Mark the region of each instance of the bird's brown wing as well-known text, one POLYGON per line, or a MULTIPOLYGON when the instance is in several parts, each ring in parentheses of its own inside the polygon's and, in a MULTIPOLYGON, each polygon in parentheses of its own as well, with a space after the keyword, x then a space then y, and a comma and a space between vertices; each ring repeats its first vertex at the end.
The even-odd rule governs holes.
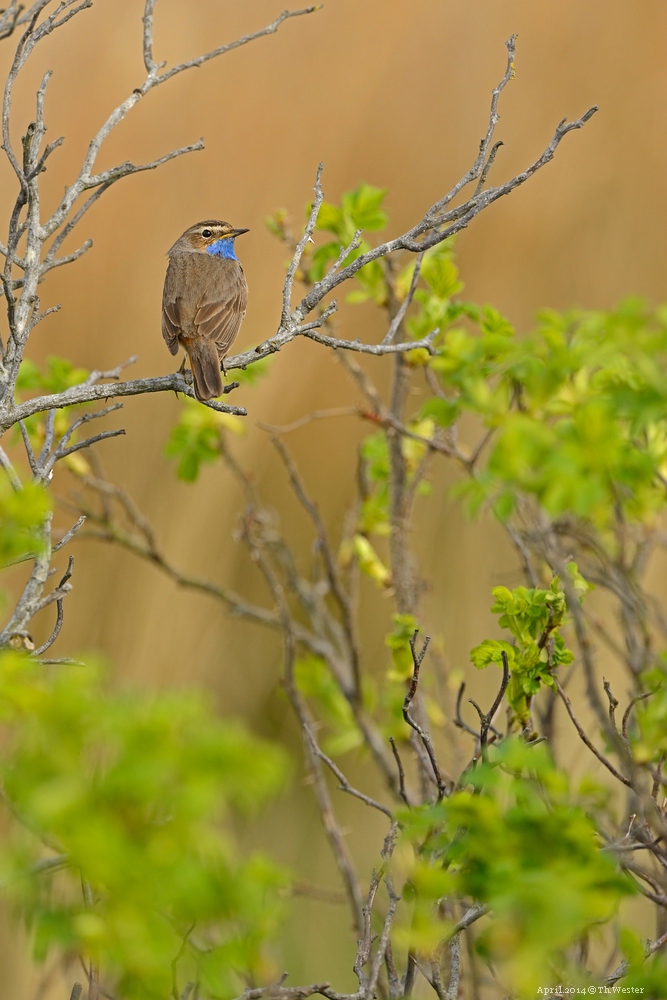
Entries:
POLYGON ((174 270, 170 261, 164 283, 162 307, 162 331, 164 339, 172 355, 176 355, 179 349, 178 336, 181 329, 181 322, 179 304, 179 299, 174 293, 174 270))
POLYGON ((198 333, 215 342, 220 359, 225 356, 236 338, 246 312, 247 304, 247 287, 241 266, 235 265, 219 273, 218 278, 206 291, 198 301, 194 321, 198 333))

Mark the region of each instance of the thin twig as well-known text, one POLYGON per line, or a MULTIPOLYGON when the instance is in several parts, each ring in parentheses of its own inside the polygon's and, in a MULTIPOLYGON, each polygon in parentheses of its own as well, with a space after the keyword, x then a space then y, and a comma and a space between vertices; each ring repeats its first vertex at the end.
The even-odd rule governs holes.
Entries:
POLYGON ((501 653, 503 668, 503 675, 500 687, 495 699, 488 713, 484 713, 479 706, 473 699, 469 699, 470 703, 474 706, 478 713, 480 720, 480 731, 479 738, 480 746, 483 758, 486 759, 486 750, 488 739, 488 735, 491 728, 493 719, 500 706, 510 680, 510 673, 507 653, 503 649, 501 653))
POLYGON ((405 774, 403 766, 397 746, 394 737, 390 735, 389 739, 393 755, 396 762, 399 781, 399 795, 405 804, 405 805, 409 807, 410 803, 405 790, 405 774))
POLYGON ((317 532, 320 550, 325 566, 327 579, 333 596, 340 609, 352 675, 353 690, 352 695, 356 701, 361 695, 361 682, 358 644, 352 606, 349 596, 344 589, 325 525, 317 505, 309 498, 296 466, 280 437, 274 435, 271 439, 287 470, 294 493, 311 520, 317 532))
POLYGON ((14 491, 19 493, 22 489, 22 484, 20 479, 14 468, 13 464, 2 447, 0 445, 0 465, 4 470, 14 491))
POLYGON ((383 346, 392 344, 403 323, 405 317, 413 299, 420 275, 423 258, 423 253, 417 255, 410 287, 406 296, 395 315, 382 342, 383 346))
POLYGON ((558 680, 554 677, 554 681, 556 685, 558 692, 575 727, 581 739, 596 757, 607 769, 612 774, 627 787, 632 788, 632 782, 618 771, 614 766, 594 745, 590 740, 583 729, 576 716, 572 707, 571 701, 558 680))
POLYGON ((410 641, 410 646, 413 662, 413 673, 410 685, 405 697, 402 708, 404 720, 417 734, 421 740, 428 756, 436 782, 438 795, 436 800, 441 801, 446 792, 447 787, 442 777, 430 735, 417 723, 410 713, 410 706, 417 692, 419 681, 419 671, 430 641, 430 637, 425 637, 421 650, 417 653, 416 646, 418 631, 416 629, 410 641))
POLYGON ((74 524, 53 547, 52 551, 54 554, 69 543, 86 521, 86 515, 81 515, 74 524))
POLYGON ((615 717, 615 711, 618 706, 619 702, 614 696, 611 690, 610 682, 603 678, 603 686, 609 702, 609 716, 610 722, 615 731, 618 732, 615 717))
MULTIPOLYGON (((52 632, 48 639, 31 654, 35 657, 40 656, 50 648, 59 636, 64 620, 64 605, 63 596, 56 598, 57 606, 57 618, 56 623, 52 632)), ((63 593, 66 585, 71 577, 74 563, 74 557, 70 555, 67 569, 57 588, 58 593, 63 593)), ((71 529, 72 535, 75 529, 71 529)))
POLYGON ((376 809, 384 814, 393 822, 394 818, 390 810, 372 798, 353 787, 340 769, 332 759, 321 750, 310 725, 304 722, 302 727, 315 755, 326 764, 339 782, 339 789, 357 798, 372 808, 376 809))
POLYGON ((631 713, 635 705, 640 702, 655 694, 655 691, 649 691, 633 697, 627 706, 622 718, 622 723, 621 732, 624 739, 628 740, 628 726, 631 713))

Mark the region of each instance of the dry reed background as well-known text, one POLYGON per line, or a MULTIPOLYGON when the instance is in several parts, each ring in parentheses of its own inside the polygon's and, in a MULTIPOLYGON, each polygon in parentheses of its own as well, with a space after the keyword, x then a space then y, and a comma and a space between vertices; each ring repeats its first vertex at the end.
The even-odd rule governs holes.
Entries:
MULTIPOLYGON (((40 326, 29 351, 36 360, 55 352, 88 367, 111 367, 134 352, 140 356, 131 376, 160 374, 174 368, 160 336, 159 307, 166 249, 186 226, 200 218, 220 216, 252 230, 240 248, 250 287, 250 304, 239 347, 252 346, 276 330, 284 254, 262 225, 267 213, 284 206, 300 223, 319 159, 325 160, 324 191, 331 200, 362 180, 390 188, 391 231, 403 231, 471 162, 484 125, 489 93, 504 67, 504 39, 519 32, 517 78, 503 96, 497 176, 508 176, 541 150, 564 114, 574 118, 595 102, 602 110, 584 131, 569 138, 550 167, 478 219, 457 242, 467 298, 495 304, 525 331, 539 307, 611 307, 623 294, 640 294, 657 303, 665 297, 663 248, 666 217, 667 7, 659 0, 501 0, 329 0, 318 14, 284 25, 278 35, 242 49, 151 94, 111 138, 103 166, 124 158, 148 159, 205 135, 206 150, 118 185, 86 220, 96 246, 82 261, 49 277, 42 302, 63 302, 63 311, 40 326)), ((214 603, 179 589, 127 555, 89 543, 78 546, 75 585, 58 651, 102 650, 119 676, 157 684, 205 683, 224 712, 244 714, 256 729, 279 738, 294 738, 285 705, 276 690, 280 649, 274 638, 226 618, 214 603)), ((123 421, 129 436, 100 446, 108 474, 129 488, 178 565, 257 595, 262 592, 231 539, 240 498, 224 469, 208 469, 194 488, 178 483, 161 452, 178 405, 174 399, 155 396, 127 401, 123 421)), ((64 133, 67 145, 52 158, 47 184, 56 199, 95 127, 141 77, 141 0, 98 0, 95 6, 45 43, 23 79, 14 121, 28 121, 35 85, 47 65, 55 70, 46 107, 50 138, 64 133)), ((422 506, 424 570, 433 583, 426 602, 432 627, 443 636, 448 664, 463 668, 468 650, 489 631, 489 587, 518 581, 516 560, 490 522, 467 527, 439 481, 433 497, 422 506)), ((329 351, 298 340, 275 359, 270 379, 233 397, 249 406, 248 432, 235 451, 255 473, 267 500, 280 510, 288 532, 299 528, 282 474, 256 421, 287 423, 311 409, 353 400, 353 391, 329 351)), ((160 0, 156 23, 158 58, 177 62, 270 21, 278 11, 279 0, 160 0)), ((342 990, 352 983, 346 910, 299 899, 283 934, 282 961, 293 982, 332 978, 342 990)), ((304 427, 289 439, 308 485, 333 523, 344 514, 359 428, 349 419, 304 427)), ((297 780, 292 791, 254 838, 317 884, 335 884, 314 805, 297 780)), ((0 997, 31 1000, 34 978, 5 933, 0 962, 0 997)), ((342 335, 372 337, 377 322, 370 306, 342 311, 342 335)), ((382 660, 383 604, 369 597, 367 655, 382 660)), ((5 219, 13 188, 5 164, 0 171, 0 205, 5 219)), ((341 814, 350 827, 359 821, 361 807, 342 801, 341 814)), ((362 864, 371 865, 373 854, 356 844, 362 864)), ((2 48, 3 69, 13 44, 2 48)), ((389 362, 373 359, 376 373, 389 362)))

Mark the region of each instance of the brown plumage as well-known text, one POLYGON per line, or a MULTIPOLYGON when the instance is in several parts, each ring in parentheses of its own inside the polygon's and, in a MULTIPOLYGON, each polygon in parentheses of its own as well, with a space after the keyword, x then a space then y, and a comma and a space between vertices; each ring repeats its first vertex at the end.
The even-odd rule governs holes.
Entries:
POLYGON ((234 238, 249 230, 236 229, 226 222, 209 220, 190 226, 168 252, 169 262, 164 284, 162 308, 162 332, 170 352, 176 356, 180 345, 185 348, 192 368, 195 395, 203 401, 222 395, 221 363, 233 344, 245 315, 247 304, 247 285, 241 264, 234 254, 234 238))

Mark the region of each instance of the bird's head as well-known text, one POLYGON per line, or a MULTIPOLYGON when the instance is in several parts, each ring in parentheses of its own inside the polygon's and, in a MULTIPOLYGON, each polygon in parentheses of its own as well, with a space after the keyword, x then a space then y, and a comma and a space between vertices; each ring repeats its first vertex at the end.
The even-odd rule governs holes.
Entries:
POLYGON ((218 256, 236 259, 234 251, 234 241, 236 237, 250 231, 245 228, 236 228, 227 222, 216 220, 207 220, 198 223, 188 228, 170 250, 169 254, 179 251, 193 251, 207 253, 218 256))

